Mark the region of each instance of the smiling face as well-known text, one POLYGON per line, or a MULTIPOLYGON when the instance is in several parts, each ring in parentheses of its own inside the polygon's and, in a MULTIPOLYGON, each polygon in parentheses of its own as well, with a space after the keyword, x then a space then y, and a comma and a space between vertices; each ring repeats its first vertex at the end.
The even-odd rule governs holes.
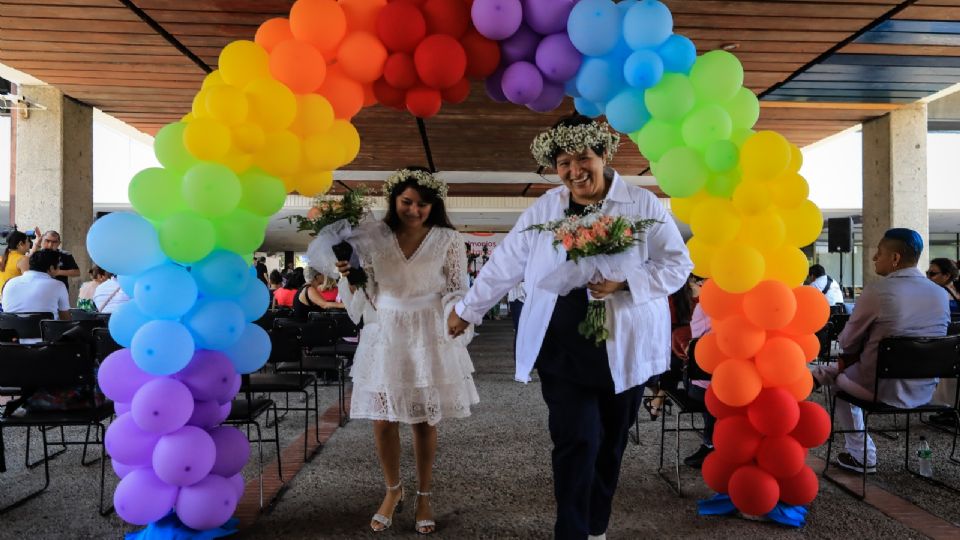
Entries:
POLYGON ((415 228, 423 226, 429 216, 432 209, 432 204, 424 201, 418 191, 412 187, 408 187, 396 196, 396 210, 402 224, 406 227, 410 227, 415 228))
POLYGON ((597 155, 592 148, 586 148, 581 151, 573 153, 562 152, 557 156, 555 167, 560 178, 570 191, 574 201, 584 205, 594 204, 602 200, 606 194, 608 187, 604 175, 605 159, 597 155))

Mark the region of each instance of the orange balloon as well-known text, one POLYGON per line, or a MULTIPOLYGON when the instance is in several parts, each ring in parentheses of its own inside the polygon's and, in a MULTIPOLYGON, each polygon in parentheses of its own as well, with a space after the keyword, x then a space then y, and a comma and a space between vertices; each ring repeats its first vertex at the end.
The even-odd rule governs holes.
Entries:
POLYGON ((386 48, 375 35, 365 32, 355 31, 348 34, 340 45, 337 55, 338 64, 346 75, 360 83, 371 83, 380 77, 383 73, 383 67, 388 55, 386 48))
POLYGON ((364 94, 362 85, 348 77, 339 66, 334 65, 329 68, 324 82, 317 92, 327 98, 334 110, 336 118, 348 120, 357 114, 363 106, 364 94))
POLYGON ((785 333, 795 335, 813 334, 820 330, 827 323, 830 313, 830 309, 825 297, 817 288, 806 286, 800 286, 793 289, 797 302, 797 311, 793 320, 781 330, 785 333))
POLYGON ((820 353, 820 341, 816 334, 791 335, 787 334, 781 334, 796 342, 800 346, 803 351, 805 361, 810 362, 816 360, 820 353))
POLYGON ((725 291, 719 287, 713 279, 706 281, 702 287, 700 295, 700 304, 705 313, 715 322, 725 319, 734 315, 742 313, 742 300, 744 295, 731 293, 725 291))
POLYGON ((786 326, 795 316, 797 304, 796 299, 790 287, 778 281, 764 281, 743 295, 743 311, 749 321, 757 326, 769 330, 776 329, 786 326))
POLYGON ((362 85, 364 94, 363 107, 364 108, 370 107, 378 103, 376 96, 373 89, 373 83, 372 83, 362 85))
POLYGON ((714 323, 713 327, 717 335, 719 349, 732 358, 751 358, 762 348, 767 338, 766 333, 763 329, 752 324, 740 313, 714 323))
POLYGON ((794 341, 785 337, 773 337, 765 343, 756 356, 756 366, 766 387, 780 386, 787 385, 800 378, 807 369, 802 348, 794 341))
POLYGON ((323 54, 331 53, 345 36, 347 28, 346 16, 343 10, 335 0, 297 0, 291 8, 290 13, 290 28, 294 36, 298 39, 312 44, 323 54))
POLYGON ((782 386, 782 388, 790 393, 798 401, 803 401, 810 395, 813 389, 814 383, 813 377, 809 370, 805 370, 801 377, 787 385, 782 386))
POLYGON ((762 380, 753 362, 748 360, 732 359, 721 363, 712 374, 711 386, 718 399, 725 404, 732 407, 742 407, 752 402, 758 396, 762 389, 762 380))
POLYGON ((718 365, 730 358, 721 351, 717 342, 717 337, 715 333, 711 332, 701 337, 697 343, 695 350, 695 359, 699 367, 708 373, 713 373, 718 365))
POLYGON ((255 35, 255 42, 265 49, 269 54, 277 44, 290 39, 294 39, 294 35, 290 29, 289 19, 277 17, 269 19, 260 25, 255 35))
POLYGON ((307 42, 291 39, 282 42, 276 45, 270 55, 269 67, 272 76, 284 84, 296 94, 308 94, 314 92, 324 81, 327 71, 326 63, 321 53, 313 46, 307 42))
POLYGON ((376 21, 380 11, 387 4, 387 0, 341 0, 340 5, 344 12, 346 19, 348 31, 360 31, 376 34, 376 21))

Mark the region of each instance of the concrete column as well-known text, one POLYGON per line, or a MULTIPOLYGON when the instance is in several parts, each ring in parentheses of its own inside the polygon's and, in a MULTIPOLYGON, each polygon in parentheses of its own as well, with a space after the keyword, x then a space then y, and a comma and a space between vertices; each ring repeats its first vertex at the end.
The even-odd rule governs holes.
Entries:
POLYGON ((41 85, 22 85, 19 92, 29 101, 43 106, 47 110, 30 110, 28 117, 16 117, 16 200, 14 220, 20 230, 26 231, 38 227, 43 231, 54 229, 60 232, 63 241, 62 248, 72 253, 81 269, 81 278, 70 278, 71 300, 75 299, 79 285, 85 278, 89 263, 85 242, 86 233, 93 221, 93 145, 92 108, 65 96, 57 87, 41 85))
MULTIPOLYGON (((874 273, 872 260, 878 243, 887 229, 895 227, 905 227, 918 231, 924 239, 926 248, 929 244, 927 186, 927 109, 925 104, 917 104, 891 112, 881 117, 863 124, 862 138, 863 142, 863 272, 864 284, 877 280, 879 276, 874 273)), ((925 249, 920 262, 921 269, 926 269, 929 251, 925 249)))

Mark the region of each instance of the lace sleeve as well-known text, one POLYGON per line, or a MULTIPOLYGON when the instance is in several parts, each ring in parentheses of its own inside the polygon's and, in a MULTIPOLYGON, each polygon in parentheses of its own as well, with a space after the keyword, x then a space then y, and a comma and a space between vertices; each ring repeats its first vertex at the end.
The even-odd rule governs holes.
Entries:
POLYGON ((376 312, 375 308, 378 288, 374 266, 370 251, 373 244, 369 242, 358 243, 358 249, 353 253, 359 262, 359 266, 366 272, 367 281, 364 287, 353 292, 350 291, 350 285, 345 277, 341 277, 338 283, 338 289, 343 303, 352 321, 357 324, 362 320, 368 325, 376 321, 376 312))
POLYGON ((443 269, 446 281, 446 286, 444 292, 445 295, 456 294, 462 297, 466 292, 469 287, 467 268, 467 261, 465 245, 463 240, 459 233, 454 233, 445 255, 443 269))

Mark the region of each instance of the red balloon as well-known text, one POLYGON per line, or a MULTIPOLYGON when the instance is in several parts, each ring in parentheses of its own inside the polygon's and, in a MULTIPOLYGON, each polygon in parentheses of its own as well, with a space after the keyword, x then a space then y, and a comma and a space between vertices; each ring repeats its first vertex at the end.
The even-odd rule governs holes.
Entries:
POLYGON ((780 488, 780 500, 787 504, 796 505, 805 505, 811 503, 818 493, 819 485, 817 474, 808 466, 804 466, 798 474, 792 477, 778 480, 780 488))
POLYGON ((456 39, 460 39, 470 26, 470 15, 469 8, 460 0, 427 0, 421 7, 426 22, 428 34, 444 34, 449 35, 456 39))
POLYGON ((753 459, 762 439, 761 434, 755 430, 748 419, 744 416, 731 416, 718 420, 715 427, 714 436, 715 453, 719 454, 727 462, 740 464, 745 463, 753 459))
POLYGON ((792 431, 798 424, 800 412, 796 399, 787 391, 781 388, 766 388, 762 390, 757 398, 748 407, 747 416, 751 425, 759 432, 768 436, 786 435, 792 431))
POLYGON ((711 415, 718 419, 726 418, 726 417, 746 414, 746 407, 732 407, 722 402, 716 395, 711 385, 708 387, 705 394, 705 404, 708 411, 711 415))
POLYGON ((727 493, 729 480, 733 472, 741 465, 724 460, 716 451, 708 454, 703 463, 701 471, 704 481, 708 487, 718 493, 727 493))
POLYGON ((735 470, 728 483, 728 492, 733 503, 739 510, 745 514, 756 516, 762 516, 773 510, 780 498, 780 489, 777 480, 772 476, 756 466, 748 465, 735 470))
POLYGON ((440 91, 429 87, 418 86, 407 91, 405 101, 407 110, 412 114, 417 117, 425 119, 433 116, 439 112, 442 102, 440 91))
POLYGON ((418 75, 426 85, 440 90, 452 87, 464 77, 467 59, 466 54, 460 43, 450 36, 439 34, 429 36, 417 46, 414 55, 414 61, 418 75))
POLYGON ((372 89, 377 102, 389 107, 399 110, 404 110, 406 103, 406 91, 394 87, 381 78, 374 82, 372 89))
POLYGON ((455 85, 441 91, 443 101, 453 104, 458 104, 464 102, 469 95, 471 88, 469 80, 464 78, 455 85))
POLYGON ((479 33, 474 28, 470 28, 460 40, 467 56, 466 76, 473 79, 484 79, 496 71, 500 61, 500 49, 496 41, 490 40, 479 33))
POLYGON ((396 51, 412 53, 426 35, 426 22, 420 10, 414 5, 408 2, 390 2, 381 10, 376 22, 376 33, 379 38, 390 51, 396 51))
POLYGON ((419 81, 414 63, 413 57, 406 53, 394 53, 388 57, 384 65, 383 78, 392 86, 398 89, 405 90, 413 87, 417 85, 419 81))
POLYGON ((798 402, 799 414, 799 419, 796 426, 789 434, 796 439, 799 444, 806 448, 812 448, 817 447, 825 443, 829 437, 831 429, 830 419, 829 415, 819 404, 808 401, 798 402))
POLYGON ((796 475, 804 465, 807 452, 794 438, 788 435, 782 436, 766 437, 759 446, 757 454, 757 464, 764 470, 777 478, 789 478, 796 475))

